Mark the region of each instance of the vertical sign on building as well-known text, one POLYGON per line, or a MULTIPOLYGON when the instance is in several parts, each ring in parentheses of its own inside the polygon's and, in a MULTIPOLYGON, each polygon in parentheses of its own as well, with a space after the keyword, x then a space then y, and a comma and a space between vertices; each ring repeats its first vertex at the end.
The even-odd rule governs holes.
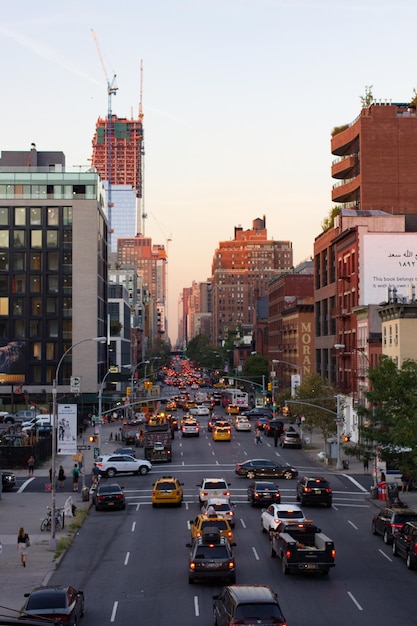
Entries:
POLYGON ((77 454, 77 404, 58 404, 58 422, 56 426, 57 438, 57 454, 62 455, 77 454))

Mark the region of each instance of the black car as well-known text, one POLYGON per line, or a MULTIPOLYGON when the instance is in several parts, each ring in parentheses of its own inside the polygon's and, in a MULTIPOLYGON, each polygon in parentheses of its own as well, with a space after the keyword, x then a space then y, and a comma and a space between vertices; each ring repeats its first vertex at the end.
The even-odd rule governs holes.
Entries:
POLYGON ((417 512, 411 509, 395 507, 386 507, 377 514, 372 517, 372 533, 382 535, 385 544, 392 544, 395 535, 396 535, 406 522, 417 522, 417 512))
POLYGON ((15 476, 13 472, 3 470, 2 473, 2 489, 4 492, 7 491, 11 491, 16 485, 16 480, 15 476))
POLYGON ((302 506, 313 504, 325 504, 329 509, 332 505, 332 489, 329 482, 324 478, 320 476, 304 476, 297 482, 296 493, 296 500, 300 502, 302 506))
POLYGON ((266 431, 267 426, 268 426, 270 421, 269 417, 265 416, 259 416, 256 421, 256 428, 257 428, 262 431, 266 431))
POLYGON ((75 626, 84 614, 84 593, 70 586, 41 586, 34 588, 30 593, 24 594, 27 599, 19 615, 20 619, 33 618, 31 619, 41 618, 53 622, 57 622, 64 623, 68 626, 75 626))
POLYGON ((256 407, 254 408, 244 412, 243 414, 250 419, 257 419, 260 417, 266 417, 269 419, 273 419, 274 415, 273 410, 267 407, 256 407))
POLYGON ((104 483, 106 484, 99 484, 94 496, 95 506, 95 510, 116 509, 125 509, 125 496, 122 487, 116 483, 110 484, 104 483))
POLYGON ((235 567, 235 563, 230 543, 226 537, 221 536, 219 529, 215 526, 210 526, 205 528, 202 537, 194 539, 193 544, 187 544, 191 549, 188 568, 188 580, 191 585, 197 580, 224 580, 232 584, 236 581, 235 567))
POLYGON ((252 479, 265 477, 268 478, 278 478, 291 479, 298 476, 298 471, 293 467, 288 464, 282 465, 266 459, 253 459, 240 463, 238 463, 235 468, 235 473, 239 476, 243 476, 252 479))
POLYGON ((411 570, 417 568, 417 522, 413 521, 405 523, 400 530, 396 533, 393 541, 392 550, 393 556, 401 556, 406 559, 406 567, 411 570))
POLYGON ((213 606, 214 622, 216 626, 230 626, 230 624, 251 624, 275 626, 286 624, 286 621, 279 604, 277 596, 269 586, 265 585, 232 585, 223 588, 218 595, 213 596, 213 606))
POLYGON ((250 501, 252 506, 269 505, 273 503, 279 504, 281 501, 281 495, 278 486, 274 483, 270 481, 252 481, 249 485, 247 491, 248 500, 250 501))
POLYGON ((284 432, 284 424, 282 420, 277 419, 273 419, 268 421, 268 422, 264 427, 264 432, 267 437, 274 437, 276 432, 278 437, 284 432))

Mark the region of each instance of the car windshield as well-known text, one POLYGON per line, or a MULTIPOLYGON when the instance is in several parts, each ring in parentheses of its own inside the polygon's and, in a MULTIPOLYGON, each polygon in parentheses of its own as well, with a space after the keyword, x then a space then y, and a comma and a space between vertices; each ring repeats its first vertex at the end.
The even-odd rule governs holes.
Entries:
POLYGON ((170 482, 161 482, 156 485, 156 489, 166 491, 175 489, 175 487, 174 483, 170 482))
POLYGON ((266 604, 262 603, 249 603, 247 604, 239 604, 236 609, 234 617, 238 619, 245 619, 250 618, 257 619, 282 618, 282 614, 279 608, 276 604, 270 603, 266 604))
POLYGON ((230 506, 229 506, 226 504, 212 504, 213 508, 217 511, 215 512, 226 512, 230 511, 230 506))
POLYGON ((230 557, 225 546, 221 545, 215 546, 206 546, 202 545, 198 547, 197 552, 195 556, 196 559, 226 559, 230 557))
POLYGON ((396 513, 394 517, 394 523, 397 524, 403 524, 409 521, 417 521, 417 513, 415 514, 400 514, 396 513))
POLYGON ((48 592, 36 593, 29 597, 27 605, 27 610, 42 609, 48 608, 49 609, 62 608, 66 608, 66 591, 52 591, 48 592))
POLYGON ((209 520, 204 522, 202 522, 202 529, 213 526, 214 524, 220 531, 225 530, 229 529, 228 528, 226 521, 220 519, 216 519, 214 523, 213 520, 209 520))
POLYGON ((277 488, 275 485, 269 482, 258 482, 257 484, 256 482, 255 489, 258 490, 276 490, 277 488))
POLYGON ((113 485, 101 485, 99 488, 98 492, 101 494, 108 493, 119 493, 121 492, 121 488, 119 486, 113 485))
POLYGON ((225 489, 227 488, 226 484, 222 481, 217 481, 213 482, 207 481, 204 485, 204 489, 209 489, 214 490, 212 489, 218 490, 225 489))

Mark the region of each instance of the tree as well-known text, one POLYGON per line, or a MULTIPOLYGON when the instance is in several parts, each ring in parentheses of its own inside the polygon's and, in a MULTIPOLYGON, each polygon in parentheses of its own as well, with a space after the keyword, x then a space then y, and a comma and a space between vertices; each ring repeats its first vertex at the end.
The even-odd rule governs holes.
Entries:
POLYGON ((258 385, 262 387, 263 381, 267 380, 268 376, 268 358, 260 354, 256 354, 248 357, 245 361, 243 367, 243 377, 252 381, 258 385))
MULTIPOLYGON (((400 370, 393 360, 384 355, 380 360, 376 368, 369 370, 368 374, 371 390, 365 394, 369 405, 358 407, 358 413, 362 419, 363 425, 360 429, 361 441, 361 448, 363 452, 375 451, 376 447, 381 458, 393 467, 397 467, 403 471, 409 471, 411 467, 416 467, 417 461, 417 361, 409 359, 403 362, 400 370)), ((414 478, 417 478, 417 470, 414 468, 414 478)))
POLYGON ((297 387, 296 395, 295 399, 298 404, 292 404, 290 400, 288 404, 291 409, 296 407, 298 414, 303 413, 305 418, 304 427, 311 432, 315 427, 320 430, 325 441, 336 432, 337 394, 336 390, 328 386, 325 380, 318 373, 304 378, 301 385, 297 387), (306 404, 301 403, 305 400, 306 404))
POLYGON ((187 356, 192 362, 201 367, 211 369, 216 369, 219 364, 219 358, 222 361, 218 351, 218 347, 209 343, 208 335, 202 334, 197 335, 188 343, 186 352, 187 356))
POLYGON ((360 97, 362 108, 368 108, 374 102, 374 98, 372 92, 373 85, 369 85, 371 86, 365 86, 365 96, 360 96, 360 97))
POLYGON ((338 206, 332 207, 329 211, 328 215, 324 218, 321 224, 323 231, 326 231, 328 228, 333 227, 334 223, 335 217, 340 214, 341 210, 341 206, 339 204, 338 206))

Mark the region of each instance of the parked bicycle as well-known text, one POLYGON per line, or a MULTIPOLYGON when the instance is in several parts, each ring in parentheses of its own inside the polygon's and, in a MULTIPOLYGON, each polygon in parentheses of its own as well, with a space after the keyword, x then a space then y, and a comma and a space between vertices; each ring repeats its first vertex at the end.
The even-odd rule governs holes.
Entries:
MULTIPOLYGON (((56 530, 64 529, 64 509, 57 507, 55 510, 55 526, 56 530)), ((41 531, 50 531, 52 526, 52 516, 51 507, 47 506, 47 516, 42 520, 40 528, 41 531)))

